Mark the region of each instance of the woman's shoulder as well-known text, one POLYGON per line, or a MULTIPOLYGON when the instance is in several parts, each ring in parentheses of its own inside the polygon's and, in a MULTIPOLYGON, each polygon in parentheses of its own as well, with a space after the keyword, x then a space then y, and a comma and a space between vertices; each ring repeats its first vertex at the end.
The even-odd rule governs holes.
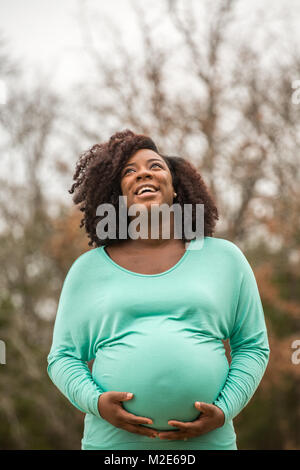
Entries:
POLYGON ((233 242, 227 239, 215 237, 205 237, 205 242, 211 246, 212 246, 216 248, 235 252, 237 251, 241 251, 241 249, 233 242))
POLYGON ((240 247, 235 243, 227 239, 215 237, 205 237, 205 245, 207 249, 221 256, 239 264, 248 264, 247 258, 240 247))
POLYGON ((99 252, 99 247, 93 248, 79 255, 78 257, 74 259, 68 271, 67 276, 68 277, 76 278, 78 276, 82 280, 84 276, 89 276, 89 274, 94 272, 98 268, 99 262, 99 257, 98 250, 99 252))

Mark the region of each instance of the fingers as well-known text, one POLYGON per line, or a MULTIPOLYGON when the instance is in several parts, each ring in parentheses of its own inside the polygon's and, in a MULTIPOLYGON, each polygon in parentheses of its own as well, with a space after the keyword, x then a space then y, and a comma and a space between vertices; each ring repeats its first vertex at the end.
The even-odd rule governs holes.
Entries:
MULTIPOLYGON (((119 416, 127 422, 133 424, 153 424, 153 422, 150 418, 142 417, 137 416, 124 410, 124 409, 121 404, 122 410, 122 414, 119 416)), ((132 393, 122 392, 114 392, 116 395, 112 397, 115 398, 118 402, 125 401, 126 401, 134 397, 132 393)))
POLYGON ((200 417, 194 421, 190 422, 184 422, 173 420, 168 421, 168 425, 174 426, 178 428, 178 430, 167 431, 158 433, 160 438, 167 439, 178 439, 195 437, 205 433, 206 431, 206 424, 207 426, 206 420, 202 420, 200 417))
POLYGON ((112 400, 117 402, 121 401, 125 401, 129 400, 133 398, 133 394, 132 393, 124 392, 111 391, 110 393, 109 391, 112 400))
POLYGON ((171 432, 173 431, 169 431, 165 432, 160 432, 158 436, 160 439, 179 440, 183 440, 183 439, 192 437, 191 435, 187 435, 185 432, 177 431, 171 432))
POLYGON ((137 416, 128 412, 124 411, 123 413, 122 411, 121 418, 125 421, 131 424, 153 424, 153 421, 149 418, 137 416))
POLYGON ((150 425, 154 423, 150 418, 138 416, 135 415, 126 411, 122 405, 122 401, 127 401, 133 398, 133 393, 111 391, 107 392, 110 402, 110 409, 111 415, 108 421, 116 427, 126 430, 126 431, 150 437, 156 437, 159 431, 143 426, 144 425, 150 425))
POLYGON ((192 422, 187 423, 173 420, 169 421, 168 420, 168 424, 172 426, 175 426, 182 430, 186 430, 190 429, 192 422))
POLYGON ((124 429, 130 432, 138 434, 143 435, 154 438, 155 437, 158 435, 158 431, 157 431, 142 427, 143 426, 137 426, 129 424, 124 429))
POLYGON ((130 413, 125 412, 122 407, 122 413, 118 417, 118 426, 127 431, 138 434, 143 435, 150 437, 157 437, 158 431, 154 429, 148 428, 143 426, 143 424, 152 424, 153 422, 149 418, 141 417, 135 415, 130 413))
POLYGON ((211 414, 213 411, 214 405, 209 404, 204 402, 195 402, 195 407, 204 414, 211 414))
POLYGON ((152 424, 152 421, 147 418, 137 416, 126 412, 124 412, 118 415, 118 420, 116 426, 130 432, 151 437, 157 437, 158 431, 154 429, 142 426, 145 424, 152 424))
POLYGON ((189 423, 189 424, 185 426, 183 422, 179 424, 183 424, 183 426, 178 426, 179 430, 160 432, 159 433, 158 437, 162 439, 171 439, 180 440, 195 437, 205 433, 204 428, 198 426, 194 426, 189 423))

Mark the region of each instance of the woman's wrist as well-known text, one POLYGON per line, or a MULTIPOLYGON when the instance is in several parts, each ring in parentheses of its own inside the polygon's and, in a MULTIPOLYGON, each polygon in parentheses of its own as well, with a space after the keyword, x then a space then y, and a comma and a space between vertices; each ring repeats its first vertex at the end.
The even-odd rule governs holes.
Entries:
POLYGON ((216 411, 218 415, 218 419, 220 422, 219 428, 220 427, 222 427, 225 423, 225 418, 226 420, 225 414, 221 408, 219 406, 215 405, 214 406, 216 407, 216 411))

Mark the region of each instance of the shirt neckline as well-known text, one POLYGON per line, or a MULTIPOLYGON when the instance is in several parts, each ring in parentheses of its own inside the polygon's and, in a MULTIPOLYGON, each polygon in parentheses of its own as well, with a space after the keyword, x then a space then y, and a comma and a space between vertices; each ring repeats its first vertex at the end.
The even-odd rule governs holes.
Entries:
POLYGON ((189 252, 194 250, 190 250, 188 249, 190 245, 190 244, 195 242, 195 238, 189 242, 188 248, 187 248, 182 256, 176 264, 167 270, 160 273, 152 274, 144 274, 135 272, 127 269, 118 264, 114 261, 112 259, 105 250, 105 245, 98 247, 98 249, 106 261, 107 261, 115 267, 124 272, 128 274, 146 278, 150 278, 163 276, 168 274, 178 268, 188 256, 189 252))

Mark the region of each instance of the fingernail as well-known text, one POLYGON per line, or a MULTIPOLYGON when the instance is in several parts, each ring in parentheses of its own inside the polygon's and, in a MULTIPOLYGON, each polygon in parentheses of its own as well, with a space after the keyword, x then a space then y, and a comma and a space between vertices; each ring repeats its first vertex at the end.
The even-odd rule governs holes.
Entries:
POLYGON ((127 398, 131 398, 133 395, 133 393, 127 393, 127 398))

